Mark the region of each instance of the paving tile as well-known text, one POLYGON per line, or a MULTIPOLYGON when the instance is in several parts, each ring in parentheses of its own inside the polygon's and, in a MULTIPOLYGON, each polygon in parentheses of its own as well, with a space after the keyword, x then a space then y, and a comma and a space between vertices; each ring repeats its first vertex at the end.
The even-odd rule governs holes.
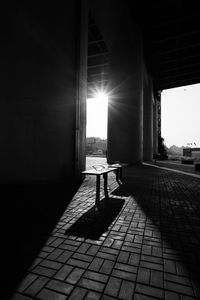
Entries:
POLYGON ((163 271, 163 265, 161 264, 153 263, 145 261, 140 261, 140 266, 142 267, 151 269, 159 271, 163 271))
POLYGON ((100 252, 97 253, 97 257, 109 260, 115 261, 117 256, 113 254, 106 253, 98 251, 100 252))
POLYGON ((144 261, 145 261, 158 264, 163 264, 163 260, 162 258, 151 255, 152 256, 146 255, 141 255, 141 260, 144 261))
POLYGON ((117 256, 117 261, 123 263, 125 263, 125 265, 128 261, 130 254, 128 252, 124 251, 120 251, 118 258, 117 256))
POLYGON ((149 245, 143 245, 142 248, 142 254, 149 255, 153 254, 152 253, 152 249, 153 247, 149 245))
POLYGON ((133 300, 151 300, 156 299, 156 298, 149 296, 136 293, 134 293, 134 297, 133 300))
POLYGON ((57 292, 47 289, 42 289, 42 291, 37 295, 37 299, 44 300, 66 300, 66 295, 61 294, 57 292))
POLYGON ((32 298, 18 293, 14 293, 16 294, 13 294, 12 298, 9 300, 31 300, 32 298))
POLYGON ((167 291, 165 291, 165 299, 168 300, 180 300, 180 298, 179 294, 167 291))
POLYGON ((95 271, 99 271, 104 261, 103 259, 95 257, 91 264, 89 265, 88 269, 95 271))
POLYGON ((89 263, 87 262, 82 261, 77 259, 73 259, 71 257, 68 261, 68 264, 74 266, 82 268, 87 269, 87 268, 89 265, 89 263))
POLYGON ((73 286, 67 283, 56 280, 52 279, 54 280, 49 281, 47 285, 47 289, 48 288, 55 291, 62 293, 66 295, 69 295, 71 291, 73 288, 73 286))
POLYGON ((164 294, 162 289, 160 289, 149 286, 141 284, 136 284, 136 292, 147 295, 148 296, 149 296, 160 299, 164 299, 164 294))
POLYGON ((122 245, 123 245, 123 241, 115 240, 113 244, 112 243, 112 248, 117 249, 121 249, 122 245))
POLYGON ((191 283, 188 277, 185 277, 172 274, 168 273, 165 273, 165 277, 164 275, 166 281, 172 281, 170 282, 178 283, 184 285, 190 286, 191 284, 191 283))
POLYGON ((122 280, 114 277, 110 277, 110 278, 105 289, 105 294, 107 294, 114 297, 118 297, 117 296, 119 292, 122 280))
POLYGON ((62 254, 55 260, 61 263, 66 263, 68 260, 73 254, 73 252, 71 251, 64 250, 62 253, 62 254))
POLYGON ((66 277, 70 274, 73 269, 73 267, 68 265, 63 265, 63 267, 55 274, 54 278, 62 281, 65 280, 66 277))
POLYGON ((77 248, 77 252, 78 252, 83 254, 87 252, 87 251, 91 246, 91 245, 86 243, 82 243, 78 249, 77 248))
POLYGON ((91 246, 90 244, 90 247, 87 252, 88 255, 92 255, 92 256, 96 255, 96 254, 99 250, 100 246, 94 245, 91 246))
POLYGON ((149 285, 150 282, 150 278, 151 272, 149 269, 140 267, 138 270, 137 278, 137 282, 139 283, 143 283, 144 284, 149 285))
POLYGON ((101 298, 101 294, 93 291, 89 291, 85 298, 83 299, 86 300, 99 300, 101 298))
POLYGON ((128 261, 128 264, 135 266, 138 266, 140 262, 140 255, 135 253, 131 253, 128 261))
POLYGON ((153 246, 152 249, 152 254, 153 256, 162 257, 163 256, 162 249, 163 248, 159 247, 153 246))
POLYGON ((101 299, 102 300, 115 300, 116 298, 117 297, 112 297, 104 294, 101 299))
POLYGON ((83 274, 85 270, 78 268, 74 268, 72 272, 70 274, 65 280, 67 282, 71 284, 74 284, 75 285, 81 277, 83 274))
POLYGON ((25 294, 28 294, 30 296, 34 296, 32 297, 36 296, 37 292, 38 294, 40 290, 45 286, 49 279, 45 277, 41 276, 40 276, 25 290, 25 294))
POLYGON ((115 264, 115 268, 121 270, 132 273, 137 273, 137 267, 128 265, 127 264, 117 263, 115 264))
POLYGON ((111 273, 114 265, 114 262, 109 260, 105 260, 101 268, 100 267, 100 272, 102 273, 109 274, 111 273))
POLYGON ((43 276, 52 277, 56 272, 56 270, 40 266, 38 266, 36 267, 31 271, 39 275, 43 276))
POLYGON ((108 238, 104 241, 103 246, 106 247, 112 247, 110 246, 114 243, 114 239, 110 238, 108 238))
POLYGON ((81 300, 86 299, 85 296, 87 294, 87 290, 83 288, 77 287, 76 286, 72 293, 67 299, 72 300, 81 300))
POLYGON ((106 253, 116 255, 118 255, 119 251, 118 250, 106 247, 101 247, 100 251, 106 253))
POLYGON ((50 260, 54 260, 61 255, 64 251, 65 250, 58 249, 56 248, 55 250, 48 255, 48 259, 50 260))
MULTIPOLYGON (((192 300, 195 298, 193 297, 183 295, 179 295, 180 299, 183 300, 192 300)), ((198 298, 200 297, 196 298, 196 299, 200 299, 198 298)))
POLYGON ((104 283, 106 283, 108 279, 108 276, 106 275, 95 272, 90 271, 86 271, 84 275, 85 278, 91 279, 104 283))
POLYGON ((53 247, 47 246, 45 245, 42 249, 42 251, 49 253, 50 253, 56 249, 53 247))
POLYGON ((20 284, 17 289, 18 289, 19 292, 23 292, 30 284, 31 286, 31 283, 35 281, 38 277, 37 275, 30 273, 23 279, 23 280, 20 284))
POLYGON ((176 267, 176 265, 174 261, 170 260, 168 260, 164 259, 164 271, 169 273, 176 274, 177 274, 176 267))
POLYGON ((79 253, 74 253, 74 255, 72 257, 73 259, 77 259, 85 262, 91 262, 93 259, 93 257, 91 256, 79 253))
POLYGON ((140 254, 141 250, 139 248, 135 247, 122 246, 121 250, 122 249, 124 251, 130 252, 133 253, 140 254))
POLYGON ((58 238, 57 238, 51 243, 51 247, 57 247, 61 244, 63 243, 64 239, 58 238))
POLYGON ((104 283, 99 282, 85 278, 82 278, 79 282, 79 286, 92 290, 94 290, 98 292, 102 292, 104 288, 104 283))
POLYGON ((44 260, 40 257, 37 257, 33 262, 30 267, 29 270, 30 271, 33 269, 43 261, 44 260))
POLYGON ((45 259, 46 260, 44 260, 40 263, 40 267, 41 266, 49 268, 56 270, 59 270, 61 268, 62 264, 57 262, 45 259))
POLYGON ((150 285, 155 286, 161 288, 163 288, 163 272, 158 271, 154 270, 151 270, 150 285))
POLYGON ((187 295, 192 296, 194 296, 193 291, 193 289, 192 288, 188 286, 182 285, 175 283, 166 281, 165 284, 165 288, 168 290, 173 291, 178 293, 187 295))
POLYGON ((125 271, 114 269, 112 272, 112 276, 117 277, 123 279, 129 280, 133 282, 136 280, 136 274, 130 273, 125 271))
POLYGON ((123 280, 122 283, 120 290, 119 297, 120 299, 127 300, 131 300, 133 299, 133 295, 134 291, 135 283, 133 282, 123 280))

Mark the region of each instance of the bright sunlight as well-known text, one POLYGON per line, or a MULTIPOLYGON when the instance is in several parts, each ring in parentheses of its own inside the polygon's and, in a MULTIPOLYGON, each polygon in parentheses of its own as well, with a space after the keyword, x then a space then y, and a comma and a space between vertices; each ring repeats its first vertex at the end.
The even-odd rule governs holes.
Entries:
POLYGON ((105 93, 101 92, 96 94, 94 98, 87 99, 87 127, 86 136, 89 137, 94 137, 107 138, 107 113, 108 101, 108 97, 105 93))

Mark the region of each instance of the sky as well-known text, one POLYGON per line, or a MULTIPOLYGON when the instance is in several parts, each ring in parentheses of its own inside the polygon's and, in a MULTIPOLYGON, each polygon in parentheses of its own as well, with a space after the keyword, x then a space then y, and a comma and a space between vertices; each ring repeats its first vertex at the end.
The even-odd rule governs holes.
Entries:
POLYGON ((200 84, 195 84, 197 85, 193 85, 170 89, 162 91, 161 96, 161 134, 167 147, 174 145, 179 146, 188 146, 188 142, 189 144, 193 144, 189 146, 196 147, 194 146, 200 147, 200 84))
MULTIPOLYGON (((193 144, 189 146, 200 147, 200 83, 195 85, 193 85, 170 89, 162 91, 161 96, 161 134, 165 141, 167 147, 174 145, 181 147, 182 146, 187 146, 188 142, 193 144)), ((107 138, 107 98, 101 96, 96 99, 87 99, 87 126, 86 137, 96 137, 107 138)))

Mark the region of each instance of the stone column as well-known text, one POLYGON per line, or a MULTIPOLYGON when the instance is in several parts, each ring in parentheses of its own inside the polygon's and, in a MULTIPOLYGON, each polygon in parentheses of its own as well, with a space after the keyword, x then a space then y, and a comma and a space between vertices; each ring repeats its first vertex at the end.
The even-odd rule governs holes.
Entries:
POLYGON ((153 153, 158 153, 158 120, 157 105, 157 101, 155 97, 154 97, 153 114, 153 153))
POLYGON ((152 82, 150 78, 147 78, 147 80, 144 85, 143 102, 143 160, 146 161, 152 161, 153 157, 153 99, 152 82))
POLYGON ((76 101, 76 123, 75 160, 75 174, 78 179, 81 175, 81 171, 85 170, 86 142, 86 109, 87 87, 87 64, 88 52, 87 54, 88 48, 88 0, 81 0, 80 15, 80 39, 78 47, 77 80, 77 87, 76 92, 77 90, 76 101))
POLYGON ((141 29, 138 24, 134 24, 127 6, 121 2, 120 9, 112 11, 110 22, 110 30, 112 30, 112 36, 110 33, 109 50, 109 62, 110 66, 109 73, 109 93, 108 116, 108 162, 112 162, 117 160, 130 163, 141 163, 143 158, 143 74, 142 38, 141 29))

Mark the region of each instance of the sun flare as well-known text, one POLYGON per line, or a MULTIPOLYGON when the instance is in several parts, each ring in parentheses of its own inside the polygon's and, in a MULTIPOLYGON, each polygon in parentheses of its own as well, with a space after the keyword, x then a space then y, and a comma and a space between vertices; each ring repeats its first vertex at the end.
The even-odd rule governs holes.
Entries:
POLYGON ((107 117, 108 101, 108 97, 105 93, 101 92, 95 94, 94 98, 91 98, 87 99, 87 134, 86 132, 87 137, 95 136, 96 137, 107 138, 107 117))

